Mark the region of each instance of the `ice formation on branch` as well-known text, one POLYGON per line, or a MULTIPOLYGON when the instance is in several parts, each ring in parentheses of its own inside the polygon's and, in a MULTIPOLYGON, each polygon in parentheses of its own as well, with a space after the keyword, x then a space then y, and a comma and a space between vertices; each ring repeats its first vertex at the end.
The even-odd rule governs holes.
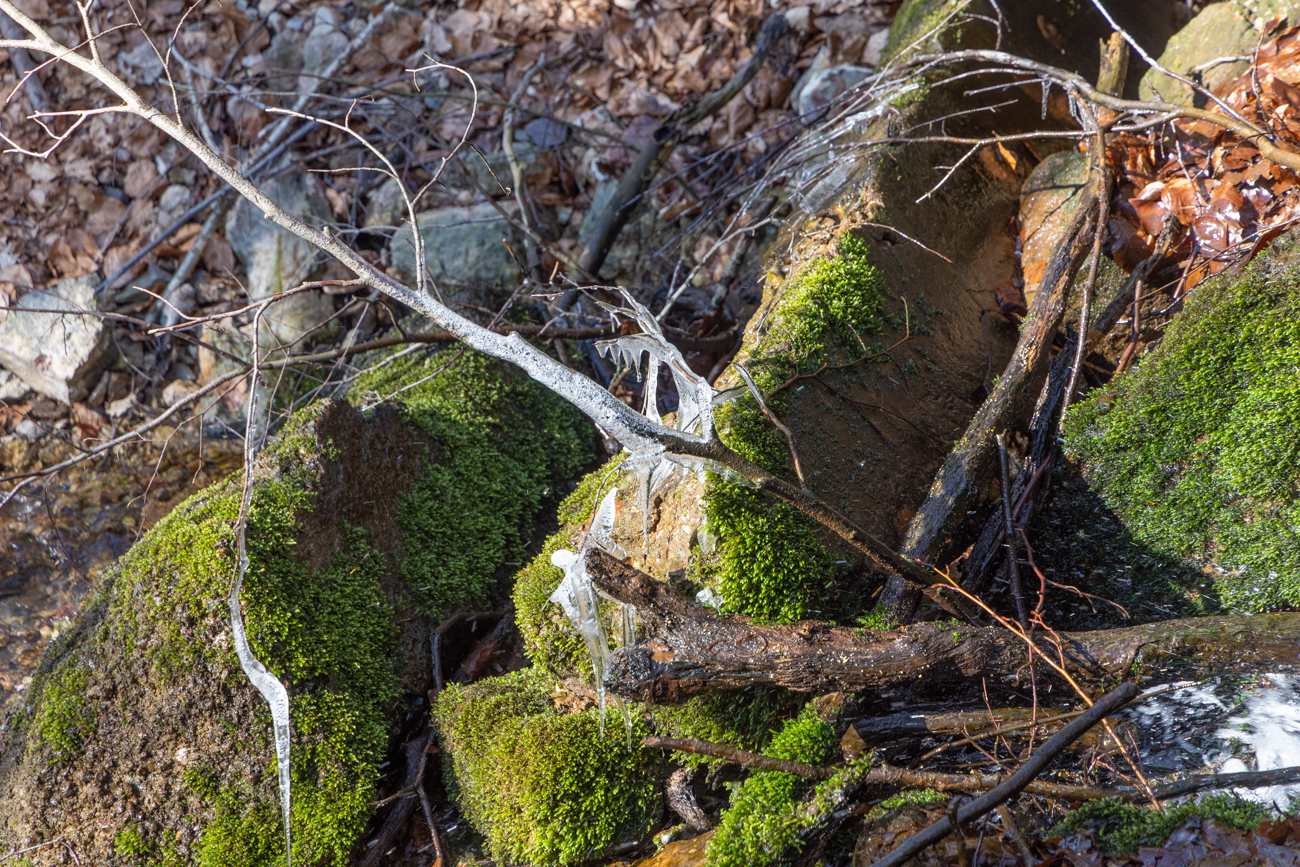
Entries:
POLYGON ((231 587, 229 601, 233 639, 238 659, 245 675, 264 697, 271 711, 286 848, 286 867, 291 867, 291 844, 290 711, 287 690, 277 677, 256 658, 249 644, 242 615, 240 596, 244 578, 250 563, 246 548, 246 523, 251 500, 253 464, 265 434, 264 411, 268 404, 268 394, 258 372, 254 368, 247 411, 248 415, 245 437, 245 455, 243 489, 237 532, 237 547, 238 561, 235 579, 231 587))

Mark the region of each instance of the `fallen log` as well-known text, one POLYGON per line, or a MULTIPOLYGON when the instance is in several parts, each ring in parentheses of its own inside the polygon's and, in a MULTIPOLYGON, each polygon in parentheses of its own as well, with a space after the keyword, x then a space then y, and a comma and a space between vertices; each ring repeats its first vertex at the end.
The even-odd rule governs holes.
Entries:
MULTIPOLYGON (((647 629, 645 639, 614 652, 605 686, 619 696, 645 702, 676 704, 696 695, 754 686, 777 686, 812 694, 958 682, 983 677, 1012 683, 1026 673, 1029 653, 1025 640, 1007 629, 923 622, 884 632, 808 621, 787 625, 760 625, 735 616, 724 617, 676 594, 669 586, 597 549, 586 553, 586 570, 600 591, 619 602, 634 604, 647 629)), ((1295 667, 1300 639, 1300 613, 1266 615, 1210 617, 1169 621, 1109 630, 1036 636, 1035 643, 1053 659, 1063 658, 1075 679, 1088 684, 1113 683, 1116 677, 1143 677, 1160 664, 1232 665, 1234 672, 1286 670, 1295 667)))

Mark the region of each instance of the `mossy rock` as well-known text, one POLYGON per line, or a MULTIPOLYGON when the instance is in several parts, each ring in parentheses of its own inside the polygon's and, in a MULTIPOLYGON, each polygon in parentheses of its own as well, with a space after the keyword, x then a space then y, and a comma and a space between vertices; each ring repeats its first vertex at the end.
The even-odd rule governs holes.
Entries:
POLYGON ((1050 830, 1050 835, 1063 837, 1085 830, 1091 832, 1099 850, 1106 855, 1123 855, 1136 853, 1139 848, 1161 846, 1175 830, 1190 820, 1215 821, 1239 830, 1254 830, 1271 812, 1264 805, 1229 794, 1212 794, 1198 801, 1191 801, 1156 812, 1143 805, 1124 803, 1116 799, 1093 801, 1070 813, 1050 830))
POLYGON ((558 712, 553 703, 555 680, 543 668, 535 667, 465 687, 450 686, 440 695, 436 710, 438 729, 450 760, 444 765, 450 791, 465 815, 485 837, 491 856, 506 864, 556 865, 572 864, 596 858, 619 843, 642 838, 661 809, 662 757, 640 746, 640 739, 650 732, 638 714, 633 716, 630 734, 614 702, 607 704, 603 729, 597 707, 573 713, 558 712))
POLYGON ((1293 232, 1279 240, 1240 275, 1223 274, 1193 291, 1183 312, 1136 370, 1123 375, 1070 413, 1064 426, 1068 450, 1082 461, 1085 478, 1126 525, 1135 540, 1160 556, 1197 566, 1211 580, 1218 605, 1235 612, 1252 612, 1300 606, 1300 399, 1300 243, 1293 232))
MULTIPOLYGON (((543 504, 591 460, 591 429, 574 410, 509 367, 472 352, 449 350, 400 360, 379 369, 353 391, 360 403, 370 392, 401 397, 364 413, 344 401, 322 402, 294 418, 256 461, 247 536, 250 562, 242 599, 253 652, 288 686, 291 694, 294 863, 303 865, 346 864, 368 819, 400 707, 416 709, 431 680, 429 631, 447 611, 501 603, 510 560, 521 561, 543 504)), ((46 653, 23 706, 8 720, 0 747, 0 837, 8 851, 61 838, 73 846, 84 864, 269 865, 284 862, 269 712, 238 664, 230 639, 227 594, 234 571, 234 531, 242 481, 238 474, 191 497, 141 539, 97 585, 75 626, 46 653)), ((34 864, 61 863, 63 847, 50 845, 30 853, 34 864)))

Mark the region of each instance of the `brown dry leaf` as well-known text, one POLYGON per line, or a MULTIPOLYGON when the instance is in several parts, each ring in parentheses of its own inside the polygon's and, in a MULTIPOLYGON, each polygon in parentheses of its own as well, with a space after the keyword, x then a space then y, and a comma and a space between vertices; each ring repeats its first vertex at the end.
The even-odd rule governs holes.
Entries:
POLYGON ((145 193, 159 176, 154 162, 150 159, 137 159, 129 164, 123 182, 123 189, 127 196, 133 199, 138 198, 145 193))
POLYGON ((73 420, 82 436, 88 438, 97 436, 108 420, 100 413, 80 402, 72 404, 73 420))
POLYGON ((84 229, 74 228, 66 236, 58 238, 50 248, 49 261, 52 267, 63 277, 83 277, 95 272, 98 268, 97 258, 99 250, 93 239, 84 229))
POLYGON ((392 19, 392 25, 379 39, 379 49, 390 58, 397 59, 403 59, 422 43, 418 22, 413 16, 400 15, 392 19))
POLYGON ((19 297, 34 288, 33 278, 27 268, 22 263, 15 263, 0 269, 0 303, 7 306, 12 304, 19 297))
POLYGON ((52 16, 52 12, 47 0, 14 0, 14 5, 25 14, 37 21, 48 21, 52 16))
POLYGON ((1044 39, 1054 48, 1058 50, 1062 55, 1066 53, 1065 41, 1058 27, 1043 15, 1038 14, 1036 21, 1039 30, 1044 39))
POLYGON ((108 196, 103 196, 94 210, 89 212, 86 222, 86 228, 96 239, 97 245, 102 247, 103 243, 107 240, 107 235, 116 228, 126 212, 126 206, 118 200, 108 196))

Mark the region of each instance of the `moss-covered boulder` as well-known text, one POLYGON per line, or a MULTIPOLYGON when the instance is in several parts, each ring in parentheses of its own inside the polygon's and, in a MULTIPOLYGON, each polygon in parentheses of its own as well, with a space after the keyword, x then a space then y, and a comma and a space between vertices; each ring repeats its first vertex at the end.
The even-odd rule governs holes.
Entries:
MULTIPOLYGON (((346 864, 368 818, 401 705, 418 705, 431 682, 429 631, 447 611, 504 602, 499 581, 523 555, 543 503, 591 459, 590 428, 575 411, 509 367, 471 352, 449 351, 400 359, 377 370, 353 391, 359 405, 404 389, 397 400, 363 412, 347 402, 321 403, 293 419, 256 461, 247 535, 250 563, 242 598, 253 652, 288 686, 291 695, 294 863, 346 864)), ((38 846, 25 856, 36 864, 61 863, 65 840, 85 864, 266 865, 284 863, 269 712, 238 664, 231 643, 227 595, 234 572, 234 532, 242 480, 238 474, 193 496, 154 528, 98 583, 74 629, 50 647, 24 705, 6 722, 0 749, 0 838, 6 851, 38 846)))
POLYGON ((660 768, 663 758, 640 746, 640 738, 650 732, 639 714, 633 716, 630 734, 617 708, 608 704, 602 733, 599 708, 591 707, 574 713, 555 709, 555 679, 542 668, 536 667, 464 687, 451 686, 441 695, 436 710, 439 732, 452 761, 446 765, 449 788, 465 815, 485 837, 492 856, 505 864, 572 864, 598 857, 618 844, 642 838, 661 809, 660 768))
POLYGON ((1187 561, 1202 568, 1208 587, 1187 587, 1180 592, 1200 596, 1209 591, 1225 609, 1246 613, 1300 605, 1300 238, 1291 232, 1238 276, 1226 273, 1193 290, 1184 311, 1136 370, 1125 374, 1071 412, 1064 425, 1068 449, 1082 461, 1085 477, 1141 544, 1166 557, 1187 561))

